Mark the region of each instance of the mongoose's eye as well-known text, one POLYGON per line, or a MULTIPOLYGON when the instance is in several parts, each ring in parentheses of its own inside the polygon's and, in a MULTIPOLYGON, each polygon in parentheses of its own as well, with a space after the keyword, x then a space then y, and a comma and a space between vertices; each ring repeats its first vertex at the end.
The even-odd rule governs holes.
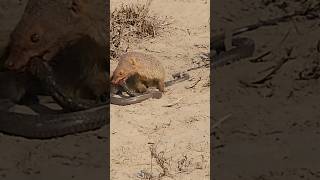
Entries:
POLYGON ((40 38, 40 35, 35 33, 33 34, 32 34, 30 38, 31 42, 35 43, 39 42, 40 38))
POLYGON ((121 72, 120 70, 119 75, 122 76, 123 74, 122 70, 121 72))

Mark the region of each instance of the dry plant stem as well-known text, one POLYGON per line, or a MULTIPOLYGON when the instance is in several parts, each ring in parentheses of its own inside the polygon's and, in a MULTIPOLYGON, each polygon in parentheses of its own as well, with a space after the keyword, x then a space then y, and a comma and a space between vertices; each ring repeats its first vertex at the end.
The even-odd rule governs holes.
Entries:
POLYGON ((238 35, 243 33, 246 32, 254 30, 264 26, 269 26, 276 25, 281 22, 285 22, 289 20, 294 17, 299 16, 306 16, 311 13, 318 10, 313 8, 309 8, 304 11, 297 11, 293 13, 279 17, 266 20, 263 21, 259 21, 258 23, 250 25, 240 28, 234 30, 232 35, 238 35))
POLYGON ((159 153, 156 152, 156 148, 154 145, 150 147, 151 156, 156 160, 156 162, 160 168, 161 168, 163 172, 159 174, 159 178, 163 177, 164 176, 170 176, 169 169, 166 167, 167 161, 163 155, 164 153, 163 151, 159 153))
POLYGON ((252 82, 250 83, 253 84, 262 84, 267 81, 273 78, 271 77, 276 74, 283 66, 285 64, 290 60, 292 60, 296 58, 288 57, 286 58, 284 58, 275 66, 274 67, 270 73, 269 73, 265 76, 259 80, 252 82))
POLYGON ((211 131, 215 128, 217 127, 226 120, 230 118, 232 115, 232 113, 229 114, 219 119, 216 123, 212 124, 210 128, 211 130, 211 131))
POLYGON ((163 106, 164 107, 171 107, 178 104, 183 98, 182 96, 181 98, 180 98, 174 102, 163 106))
POLYGON ((115 9, 111 14, 111 19, 110 24, 111 30, 110 34, 111 38, 110 44, 112 56, 112 58, 116 58, 124 52, 126 52, 132 42, 133 41, 137 41, 143 38, 154 37, 159 33, 160 29, 162 29, 169 24, 164 22, 166 20, 161 20, 157 17, 150 14, 150 10, 149 7, 152 1, 149 1, 145 4, 138 4, 124 5, 122 4, 120 8, 115 9))
POLYGON ((260 60, 267 56, 271 54, 271 51, 270 50, 266 52, 261 54, 261 55, 258 56, 249 60, 249 61, 254 63, 259 62, 260 62, 260 60))
POLYGON ((201 77, 199 77, 197 81, 192 84, 192 85, 184 88, 189 89, 193 88, 201 81, 201 77))

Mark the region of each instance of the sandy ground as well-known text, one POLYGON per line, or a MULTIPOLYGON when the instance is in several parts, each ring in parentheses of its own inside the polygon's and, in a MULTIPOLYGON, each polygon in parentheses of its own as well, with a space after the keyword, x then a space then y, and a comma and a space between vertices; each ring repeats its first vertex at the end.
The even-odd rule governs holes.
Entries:
MULTIPOLYGON (((316 48, 319 38, 319 21, 300 18, 293 21, 280 24, 276 26, 260 29, 243 35, 256 40, 255 57, 271 49, 272 54, 263 58, 262 62, 253 63, 245 59, 231 65, 219 68, 213 73, 215 81, 212 88, 214 95, 213 117, 215 121, 232 112, 232 116, 216 128, 212 137, 212 149, 214 160, 212 165, 215 170, 212 176, 216 179, 319 179, 319 173, 319 113, 319 82, 316 78, 309 80, 297 80, 300 72, 311 71, 310 75, 319 76, 319 53, 316 48), (286 50, 292 48, 292 58, 268 81, 255 87, 246 87, 239 80, 248 82, 261 79, 267 72, 265 70, 279 62, 286 56, 286 50)), ((125 107, 111 106, 111 179, 140 179, 137 174, 146 175, 151 172, 156 177, 162 171, 155 159, 151 159, 149 147, 154 143, 156 152, 165 160, 169 175, 161 179, 209 179, 209 101, 210 89, 208 85, 209 77, 208 68, 191 72, 192 80, 168 88, 166 93, 161 100, 149 100, 142 103, 125 107), (170 107, 162 106, 180 100, 177 105, 170 107), (201 76, 201 79, 194 88, 185 88, 198 81, 201 76)), ((106 135, 106 128, 95 131, 48 141, 33 141, 0 134, 0 157, 1 161, 0 168, 0 179, 58 179, 104 179, 100 176, 105 169, 106 135)), ((209 1, 184 1, 154 0, 151 5, 151 12, 159 16, 169 16, 173 21, 169 28, 158 37, 133 44, 130 49, 149 53, 161 59, 167 71, 168 79, 171 73, 186 69, 201 61, 199 54, 208 52, 209 36, 209 1)), ((213 7, 213 33, 253 23, 259 20, 284 14, 279 8, 285 2, 289 11, 300 7, 299 1, 273 1, 268 5, 263 5, 262 0, 226 0, 216 1, 213 7)), ((6 0, 0 8, 0 22, 10 26, 0 25, 0 48, 4 47, 9 33, 18 18, 16 14, 22 6, 17 6, 13 9, 5 11, 8 7, 19 4, 18 0, 6 0)), ((113 0, 111 4, 112 8, 119 6, 122 1, 113 0)), ((111 67, 115 68, 116 62, 112 62, 111 67)))
MULTIPOLYGON (((319 20, 309 20, 300 17, 292 21, 242 34, 255 40, 257 45, 255 55, 258 56, 271 49, 272 54, 263 58, 263 62, 253 63, 247 60, 217 69, 214 73, 215 84, 213 85, 214 97, 213 116, 215 120, 232 112, 232 116, 215 129, 212 139, 213 165, 214 171, 212 176, 216 179, 266 179, 270 180, 297 179, 319 179, 319 121, 319 80, 315 79, 307 80, 297 80, 300 72, 313 69, 313 75, 318 74, 319 53, 316 49, 320 36, 319 20), (270 80, 255 87, 245 87, 239 81, 249 82, 261 79, 269 71, 263 71, 279 62, 282 58, 286 57, 286 49, 292 48, 292 54, 293 60, 289 60, 270 80)), ((220 30, 234 28, 257 22, 259 20, 279 16, 285 14, 275 5, 285 2, 288 7, 288 11, 302 7, 297 3, 300 1, 275 1, 267 6, 263 5, 263 1, 249 0, 244 1, 230 0, 216 1, 213 7, 214 33, 220 30)))
MULTIPOLYGON (((209 179, 209 97, 210 93, 208 68, 190 72, 191 80, 170 87, 162 98, 158 100, 152 99, 138 104, 125 107, 111 105, 111 179, 144 179, 140 176, 152 175, 157 177, 166 168, 168 169, 163 179, 209 179), (164 160, 164 168, 160 168, 155 159, 151 159, 150 144, 154 144, 155 150, 159 157, 158 160, 164 160), (177 104, 171 107, 162 107, 178 100, 177 104)), ((103 128, 97 131, 68 136, 53 140, 37 141, 0 134, 0 158, 3 163, 0 164, 0 179, 49 179, 105 179, 103 175, 106 170, 106 155, 107 128, 103 128)), ((130 51, 140 51, 152 54, 162 61, 167 71, 168 81, 171 77, 170 74, 190 68, 202 61, 200 54, 209 52, 209 2, 201 0, 195 1, 184 1, 154 0, 151 5, 151 13, 160 17, 168 16, 173 22, 160 36, 152 39, 143 40, 137 44, 132 45, 130 51)), ((17 22, 24 6, 25 1, 11 0, 1 1, 0 12, 1 24, 0 33, 0 47, 2 51, 8 41, 8 35, 17 22)), ((121 1, 111 1, 112 9, 120 5, 121 1)), ((112 62, 111 69, 115 68, 116 62, 112 62)))
MULTIPOLYGON (((205 179, 209 179, 209 125, 210 101, 209 97, 210 93, 209 80, 209 69, 202 69, 190 72, 191 80, 167 88, 167 91, 161 99, 151 99, 141 103, 124 107, 112 105, 111 109, 111 179, 117 180, 132 179, 142 179, 137 177, 138 173, 143 174, 143 172, 150 173, 157 177, 163 171, 157 163, 155 158, 151 159, 151 153, 149 148, 154 144, 157 153, 163 152, 165 161, 169 164, 164 164, 168 169, 168 176, 164 176, 163 179, 179 179, 184 180, 205 179), (170 107, 163 107, 178 100, 180 100, 177 105, 170 107), (185 88, 192 85, 198 81, 194 88, 185 88)), ((129 51, 138 51, 150 54, 158 58, 163 64, 166 70, 167 80, 171 79, 171 74, 176 72, 185 70, 196 65, 194 64, 201 61, 200 54, 209 52, 209 1, 185 1, 155 0, 151 2, 150 13, 159 17, 169 17, 172 23, 167 29, 156 38, 144 40, 136 44, 130 46, 129 51)), ((111 9, 118 7, 122 3, 111 1, 111 9)), ((112 62, 111 67, 112 71, 116 66, 117 62, 112 62)), ((120 1, 126 4, 132 1, 120 1)), ((140 1, 141 4, 146 1, 140 1)))

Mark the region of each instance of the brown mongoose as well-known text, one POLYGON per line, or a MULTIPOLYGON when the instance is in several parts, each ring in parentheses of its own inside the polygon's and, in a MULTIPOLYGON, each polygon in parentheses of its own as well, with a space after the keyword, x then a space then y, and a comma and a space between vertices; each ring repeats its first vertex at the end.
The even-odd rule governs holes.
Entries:
POLYGON ((165 78, 165 70, 161 63, 153 56, 138 52, 129 52, 119 57, 119 62, 111 78, 111 83, 114 85, 122 85, 126 82, 127 87, 132 90, 138 93, 143 93, 147 91, 149 87, 156 87, 159 91, 164 92, 164 88, 165 86, 164 82, 165 78))
MULTIPOLYGON (((105 31, 109 28, 109 23, 107 23, 107 16, 109 13, 109 1, 99 0, 29 0, 21 19, 14 30, 11 34, 8 50, 8 57, 5 61, 5 66, 10 69, 15 70, 23 70, 30 60, 34 57, 40 57, 49 62, 55 55, 58 52, 69 44, 75 42, 83 36, 89 36, 102 46, 109 50, 109 31, 105 31)), ((104 57, 109 57, 108 50, 104 57)))
MULTIPOLYGON (((64 94, 73 99, 79 100, 82 99, 91 100, 91 102, 102 101, 109 97, 109 86, 110 82, 109 75, 109 64, 104 57, 106 49, 102 47, 89 37, 85 36, 76 43, 66 47, 65 49, 61 51, 50 61, 50 65, 52 68, 54 78, 64 94)), ((18 103, 26 97, 33 95, 50 95, 47 88, 42 86, 39 80, 28 72, 19 72, 7 71, 0 73, 0 99, 9 99, 16 103, 18 103)), ((31 73, 35 73, 40 67, 28 67, 31 73)), ((37 64, 32 63, 29 65, 36 66, 37 64)))

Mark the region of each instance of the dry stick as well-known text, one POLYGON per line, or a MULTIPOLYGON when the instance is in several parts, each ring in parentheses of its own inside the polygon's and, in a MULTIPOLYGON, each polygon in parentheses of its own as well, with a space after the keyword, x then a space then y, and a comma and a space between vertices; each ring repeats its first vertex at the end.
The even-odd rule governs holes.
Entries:
MULTIPOLYGON (((264 77, 261 79, 253 82, 249 82, 241 81, 240 79, 240 83, 246 86, 246 87, 250 87, 257 88, 257 86, 253 84, 259 84, 263 83, 268 80, 270 80, 275 73, 289 60, 296 59, 288 57, 291 55, 292 51, 292 49, 287 52, 287 58, 283 58, 277 65, 269 67, 266 69, 259 72, 259 74, 261 73, 272 69, 272 71, 264 77)), ((282 45, 285 40, 289 37, 290 31, 289 29, 288 31, 279 43, 280 44, 276 47, 278 48, 282 45)), ((270 54, 272 52, 270 51, 267 52, 267 53, 263 54, 263 55, 267 54, 266 55, 270 54)))
POLYGON ((288 30, 284 37, 282 39, 279 43, 279 46, 281 46, 286 40, 288 38, 291 31, 289 30, 288 30))
POLYGON ((184 88, 189 89, 194 88, 201 80, 203 78, 199 77, 201 78, 198 78, 198 80, 190 86, 184 88))
POLYGON ((260 74, 268 71, 274 69, 275 66, 273 66, 275 65, 271 66, 258 72, 258 74, 260 74))
POLYGON ((287 58, 283 58, 273 69, 273 70, 261 79, 250 83, 255 84, 261 84, 268 80, 272 79, 272 76, 278 72, 278 70, 280 70, 282 66, 290 60, 292 60, 296 58, 294 57, 285 57, 287 58))
POLYGON ((164 107, 171 107, 179 103, 183 98, 182 96, 181 98, 180 98, 174 102, 167 105, 162 106, 164 107))
POLYGON ((257 88, 260 86, 255 85, 245 81, 241 80, 239 80, 239 83, 246 87, 253 88, 257 88))
MULTIPOLYGON (((257 57, 250 60, 252 62, 257 62, 257 60, 262 59, 262 58, 271 54, 273 50, 270 50, 266 52, 257 57)), ((288 31, 279 43, 277 47, 278 48, 282 45, 285 40, 289 37, 290 31, 289 29, 288 31)))
POLYGON ((299 28, 298 28, 296 23, 293 21, 292 22, 293 26, 295 30, 297 33, 297 34, 302 35, 304 33, 300 32, 299 28))
POLYGON ((257 24, 250 25, 245 28, 240 29, 236 29, 238 30, 232 35, 237 35, 247 31, 254 30, 260 27, 273 25, 277 25, 277 23, 282 22, 288 21, 287 20, 297 16, 305 16, 319 9, 314 8, 316 9, 310 8, 308 8, 304 11, 295 11, 294 13, 287 15, 286 15, 279 17, 267 20, 258 22, 257 24))
POLYGON ((270 50, 256 57, 249 60, 251 62, 259 62, 257 61, 271 54, 271 51, 270 50))
POLYGON ((232 116, 232 113, 229 114, 221 118, 215 123, 213 125, 212 124, 210 128, 211 130, 217 127, 223 122, 232 116))
POLYGON ((254 84, 259 84, 263 83, 268 80, 272 78, 272 75, 276 74, 278 70, 280 70, 283 65, 290 60, 295 59, 295 57, 290 57, 292 53, 293 49, 294 48, 289 48, 291 49, 287 49, 287 53, 286 56, 287 56, 286 58, 282 58, 282 60, 272 68, 273 70, 263 78, 260 80, 253 82, 251 83, 254 84))

